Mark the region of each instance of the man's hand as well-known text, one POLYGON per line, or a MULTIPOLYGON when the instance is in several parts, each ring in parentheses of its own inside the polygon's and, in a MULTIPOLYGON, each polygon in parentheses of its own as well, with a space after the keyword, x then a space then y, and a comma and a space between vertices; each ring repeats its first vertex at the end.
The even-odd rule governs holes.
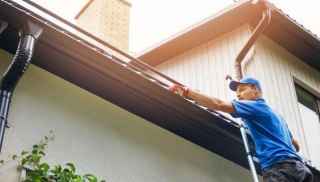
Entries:
POLYGON ((183 97, 187 97, 188 95, 189 89, 186 87, 181 86, 176 84, 172 85, 169 89, 171 91, 183 97))
POLYGON ((292 143, 294 146, 297 152, 301 151, 300 150, 300 147, 298 141, 294 138, 292 138, 292 143))

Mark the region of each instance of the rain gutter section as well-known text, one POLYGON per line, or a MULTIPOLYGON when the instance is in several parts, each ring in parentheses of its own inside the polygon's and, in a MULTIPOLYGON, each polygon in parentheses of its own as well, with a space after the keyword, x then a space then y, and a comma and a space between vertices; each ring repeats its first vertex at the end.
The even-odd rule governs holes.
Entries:
POLYGON ((2 149, 5 131, 7 124, 8 117, 12 96, 16 86, 28 67, 31 62, 32 57, 36 40, 38 39, 42 32, 42 28, 36 24, 30 21, 27 21, 20 32, 20 39, 18 47, 14 56, 12 62, 7 69, 2 78, 0 84, 0 153, 2 149))

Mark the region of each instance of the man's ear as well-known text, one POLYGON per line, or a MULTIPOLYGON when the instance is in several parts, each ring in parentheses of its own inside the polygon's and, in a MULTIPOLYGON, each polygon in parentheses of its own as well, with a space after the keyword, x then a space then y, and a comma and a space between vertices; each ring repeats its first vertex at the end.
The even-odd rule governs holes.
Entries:
POLYGON ((249 86, 257 92, 260 90, 254 85, 251 85, 249 86))
POLYGON ((257 97, 260 97, 258 98, 262 97, 262 93, 257 87, 256 90, 257 97))
POLYGON ((251 86, 255 89, 255 93, 257 97, 262 97, 262 92, 254 85, 251 86))

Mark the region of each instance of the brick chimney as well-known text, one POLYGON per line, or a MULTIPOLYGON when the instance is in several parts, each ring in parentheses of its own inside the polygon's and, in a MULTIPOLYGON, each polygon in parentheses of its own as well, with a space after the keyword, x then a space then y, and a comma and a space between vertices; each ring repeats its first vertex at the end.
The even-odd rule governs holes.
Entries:
POLYGON ((124 0, 89 0, 85 5, 75 17, 77 25, 81 27, 85 30, 97 36, 103 40, 120 49, 124 51, 128 51, 129 43, 129 23, 130 9, 131 5, 128 1, 124 0))

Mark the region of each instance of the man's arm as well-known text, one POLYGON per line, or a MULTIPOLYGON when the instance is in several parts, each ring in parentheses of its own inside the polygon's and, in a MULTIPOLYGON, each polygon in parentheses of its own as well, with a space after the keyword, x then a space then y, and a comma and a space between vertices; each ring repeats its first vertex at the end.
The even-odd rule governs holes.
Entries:
POLYGON ((189 90, 187 97, 190 98, 194 100, 201 105, 213 110, 217 110, 222 111, 228 113, 232 113, 235 111, 233 106, 231 103, 231 102, 224 101, 217 98, 206 96, 208 95, 205 95, 193 90, 189 90))
POLYGON ((292 143, 294 146, 297 152, 301 151, 300 150, 300 147, 298 141, 294 138, 292 138, 292 143))
POLYGON ((191 99, 195 101, 199 104, 213 110, 217 110, 228 113, 232 113, 235 111, 233 105, 229 102, 223 101, 217 98, 207 96, 196 91, 178 85, 174 85, 169 89, 172 91, 184 97, 191 99))

